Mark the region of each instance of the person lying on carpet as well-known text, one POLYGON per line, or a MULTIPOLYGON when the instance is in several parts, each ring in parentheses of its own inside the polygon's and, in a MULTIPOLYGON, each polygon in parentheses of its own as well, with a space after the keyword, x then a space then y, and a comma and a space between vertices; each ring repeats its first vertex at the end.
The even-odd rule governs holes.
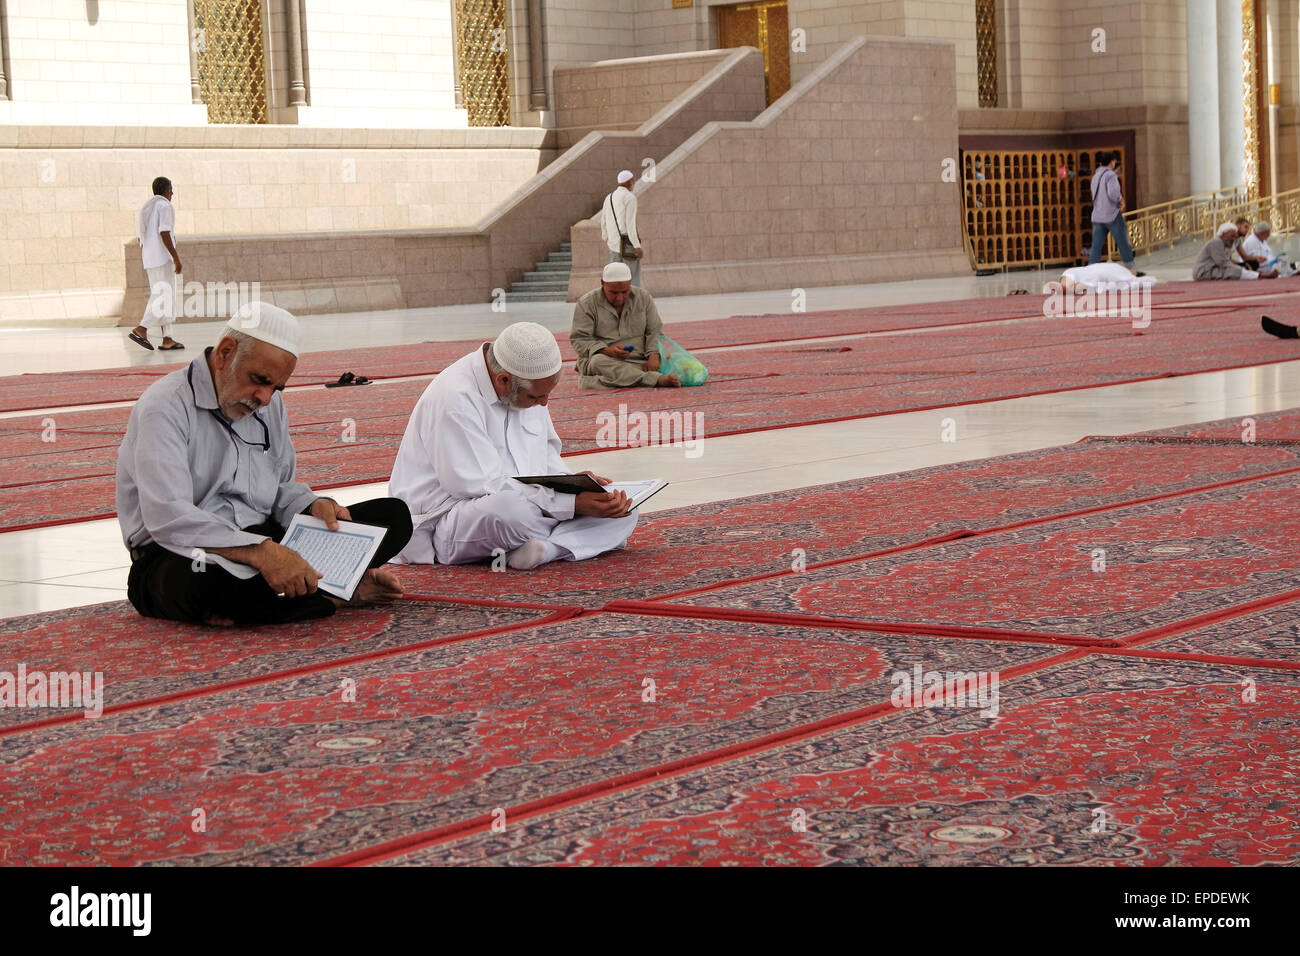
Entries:
POLYGON ((1218 229, 1215 237, 1209 240, 1199 254, 1194 264, 1192 277, 1196 281, 1238 279, 1269 279, 1277 277, 1277 272, 1271 269, 1254 272, 1230 261, 1230 250, 1239 237, 1238 227, 1232 223, 1223 223, 1218 229))
POLYGON ((280 623, 327 616, 344 602, 316 590, 321 576, 294 551, 278 543, 294 514, 311 514, 336 530, 339 518, 389 529, 350 603, 361 603, 401 596, 400 584, 391 572, 377 569, 405 546, 411 532, 410 513, 399 499, 376 499, 345 508, 294 480, 296 455, 290 441, 286 411, 280 393, 298 362, 300 330, 294 315, 274 306, 256 301, 239 309, 215 346, 147 388, 132 411, 116 464, 116 505, 123 538, 132 558, 127 598, 143 616, 226 626, 280 623))
MULTIPOLYGON (((516 481, 514 477, 569 474, 560 456, 561 444, 546 405, 559 380, 563 360, 553 334, 538 324, 526 322, 510 325, 491 343, 485 343, 443 371, 422 394, 408 422, 389 481, 389 491, 409 505, 415 527, 409 543, 395 559, 398 563, 461 564, 504 556, 509 567, 523 571, 557 559, 581 560, 624 546, 638 520, 624 493, 586 492, 574 495, 516 481)), ((602 485, 610 481, 586 472, 602 485)))
POLYGON ((1107 263, 1103 262, 1067 269, 1063 272, 1059 281, 1063 290, 1067 292, 1075 290, 1137 289, 1144 286, 1154 284, 1156 280, 1140 272, 1135 273, 1119 263, 1107 263))
POLYGON ((661 358, 658 347, 662 323, 652 296, 644 288, 632 286, 630 269, 624 262, 605 265, 600 287, 580 297, 575 304, 569 342, 578 355, 577 367, 580 388, 616 388, 634 386, 679 387, 681 383, 676 374, 659 374, 661 358))

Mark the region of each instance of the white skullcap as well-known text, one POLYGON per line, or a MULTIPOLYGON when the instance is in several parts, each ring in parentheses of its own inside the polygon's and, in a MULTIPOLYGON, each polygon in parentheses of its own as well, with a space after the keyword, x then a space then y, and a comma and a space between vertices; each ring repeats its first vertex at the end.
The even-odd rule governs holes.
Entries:
POLYGON ((606 282, 616 282, 631 281, 631 271, 628 265, 622 262, 611 262, 604 267, 602 273, 602 280, 606 282))
POLYGON ((1224 223, 1217 229, 1217 235, 1221 236, 1230 231, 1233 232, 1237 232, 1237 226, 1232 223, 1224 223))
POLYGON ((243 305, 232 315, 227 327, 227 331, 237 331, 290 353, 298 358, 301 338, 299 322, 290 312, 269 303, 254 301, 243 305))
POLYGON ((621 170, 618 175, 617 180, 619 184, 627 183, 634 179, 634 174, 628 170, 621 170))
POLYGON ((492 349, 496 362, 512 376, 534 382, 552 377, 560 371, 562 364, 560 349, 552 333, 539 324, 531 322, 519 322, 509 326, 500 333, 493 344, 492 349))
POLYGON ((1267 221, 1261 220, 1254 225, 1253 229, 1255 233, 1261 233, 1267 231, 1271 231, 1271 224, 1267 221))

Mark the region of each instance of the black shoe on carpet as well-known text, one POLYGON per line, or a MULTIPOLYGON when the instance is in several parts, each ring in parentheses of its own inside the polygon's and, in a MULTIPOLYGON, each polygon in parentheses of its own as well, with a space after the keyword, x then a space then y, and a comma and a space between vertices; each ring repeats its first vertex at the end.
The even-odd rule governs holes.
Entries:
POLYGON ((1267 316, 1261 316, 1261 325, 1264 331, 1279 338, 1288 339, 1295 339, 1300 338, 1300 331, 1296 327, 1287 325, 1276 321, 1267 316))

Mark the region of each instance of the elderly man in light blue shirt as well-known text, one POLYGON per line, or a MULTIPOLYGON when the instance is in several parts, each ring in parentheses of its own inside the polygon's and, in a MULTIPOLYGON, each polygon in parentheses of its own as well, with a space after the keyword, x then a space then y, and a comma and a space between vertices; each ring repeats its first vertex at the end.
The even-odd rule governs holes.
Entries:
POLYGON ((1122 261, 1126 268, 1138 275, 1134 267, 1134 255, 1128 239, 1126 222, 1123 217, 1124 199, 1116 171, 1120 157, 1118 152, 1101 154, 1099 165, 1091 180, 1093 236, 1088 265, 1100 263, 1106 248, 1106 234, 1113 236, 1122 261))
POLYGON ((321 575, 294 551, 278 543, 294 514, 311 514, 334 530, 342 518, 389 529, 355 596, 361 601, 396 596, 402 592, 393 574, 376 568, 403 548, 411 532, 409 510, 397 499, 379 499, 345 508, 294 480, 296 458, 280 393, 297 364, 299 331, 296 319, 283 309, 256 301, 241 308, 216 345, 147 389, 132 411, 117 462, 116 505, 124 541, 132 556, 127 597, 143 616, 219 625, 281 623, 332 614, 338 602, 316 590, 321 575))

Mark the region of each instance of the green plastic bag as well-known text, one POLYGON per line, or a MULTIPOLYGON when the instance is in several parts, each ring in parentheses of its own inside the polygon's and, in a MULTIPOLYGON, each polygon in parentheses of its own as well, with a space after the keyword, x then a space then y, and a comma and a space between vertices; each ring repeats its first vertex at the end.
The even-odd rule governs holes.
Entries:
POLYGON ((702 385, 707 381, 709 372, 706 366, 668 336, 661 334, 658 346, 661 361, 659 370, 661 374, 676 374, 682 386, 692 387, 702 385))

